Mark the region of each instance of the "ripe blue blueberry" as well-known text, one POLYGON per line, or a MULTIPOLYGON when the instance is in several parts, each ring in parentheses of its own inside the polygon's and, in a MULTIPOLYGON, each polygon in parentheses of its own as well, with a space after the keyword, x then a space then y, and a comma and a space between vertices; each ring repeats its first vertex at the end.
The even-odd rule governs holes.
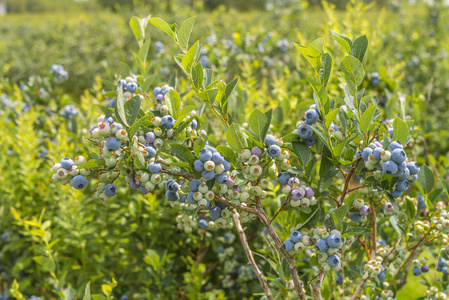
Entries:
POLYGON ((139 187, 139 191, 143 194, 144 194, 144 195, 149 193, 149 189, 147 189, 142 183, 139 187))
POLYGON ((303 124, 299 126, 297 132, 298 136, 302 139, 307 139, 311 138, 313 134, 313 130, 312 129, 309 125, 305 124, 303 124))
POLYGON ((295 243, 290 240, 290 238, 289 238, 285 240, 284 243, 284 248, 288 251, 293 251, 294 249, 295 243))
POLYGON ((196 119, 193 119, 190 125, 190 126, 192 129, 196 129, 198 124, 196 119))
POLYGON ((148 171, 153 174, 157 174, 161 172, 162 168, 160 163, 156 161, 157 162, 151 162, 148 166, 148 171))
POLYGON ((313 136, 311 136, 311 137, 307 139, 303 139, 302 142, 308 146, 311 147, 314 145, 315 145, 316 141, 316 138, 313 136))
POLYGON ((391 159, 398 164, 399 164, 403 163, 406 159, 407 156, 406 155, 405 151, 402 149, 396 149, 391 152, 391 159))
POLYGON ((386 274, 384 272, 380 272, 378 276, 379 281, 380 280, 384 280, 386 278, 386 274))
POLYGON ((390 144, 389 148, 390 146, 390 150, 391 152, 397 149, 403 149, 403 148, 402 144, 398 141, 394 141, 390 144))
POLYGON ((104 193, 107 195, 105 196, 112 197, 116 195, 118 190, 116 186, 117 185, 110 183, 112 184, 107 184, 105 187, 104 193))
POLYGON ((384 152, 384 149, 380 147, 376 147, 373 151, 372 154, 374 159, 378 161, 381 160, 381 153, 384 152))
POLYGON ((363 216, 359 213, 350 212, 349 216, 350 220, 354 222, 358 222, 362 220, 363 216))
POLYGON ((119 140, 115 137, 111 137, 107 139, 105 144, 106 148, 110 151, 115 151, 119 149, 120 149, 121 144, 120 140, 119 140))
POLYGON ((209 215, 211 220, 215 220, 221 217, 221 211, 222 209, 218 206, 214 206, 214 208, 213 206, 211 210, 210 208, 209 215))
POLYGON ((197 203, 193 197, 194 193, 195 192, 190 192, 188 193, 186 198, 188 203, 192 204, 196 204, 197 203))
POLYGON ((373 153, 373 149, 368 147, 366 148, 364 148, 362 152, 362 157, 365 161, 369 159, 367 158, 373 153))
POLYGON ((156 149, 155 148, 150 146, 151 147, 146 147, 145 149, 147 152, 147 156, 150 158, 155 157, 157 152, 156 153, 156 149))
POLYGON ((120 87, 125 88, 127 83, 127 81, 123 79, 120 79, 118 82, 118 87, 120 87))
POLYGON ((268 147, 274 144, 275 142, 275 137, 273 135, 267 134, 267 135, 264 142, 266 147, 268 147))
POLYGON ((76 189, 82 189, 86 187, 87 183, 87 179, 82 175, 78 175, 74 177, 71 182, 72 186, 76 189))
POLYGON ((215 152, 212 156, 212 161, 217 165, 222 164, 224 162, 224 158, 222 154, 218 152, 215 152))
POLYGON ((226 182, 228 178, 227 174, 225 173, 221 173, 223 174, 218 175, 215 177, 215 181, 220 184, 222 184, 226 183, 226 182))
POLYGON ((156 138, 155 134, 152 132, 148 132, 146 133, 145 133, 144 137, 145 139, 148 144, 152 144, 156 138))
POLYGON ((293 243, 297 243, 301 241, 302 240, 302 236, 301 232, 297 231, 293 231, 290 235, 290 239, 293 243))
POLYGON ((316 110, 314 109, 310 109, 305 112, 304 117, 306 124, 312 125, 313 124, 317 122, 319 118, 319 116, 316 110))
POLYGON ((131 180, 128 184, 130 188, 135 190, 139 189, 139 185, 136 184, 134 180, 131 180))
POLYGON ((430 272, 429 271, 429 266, 428 265, 424 265, 421 267, 421 271, 424 273, 430 272))
POLYGON ((203 230, 207 229, 208 225, 209 225, 207 221, 203 219, 199 219, 201 220, 198 220, 198 227, 203 230))
POLYGON ((400 180, 407 180, 410 176, 410 172, 408 168, 405 168, 400 174, 400 180))
POLYGON ((215 172, 213 171, 209 171, 203 170, 201 174, 204 179, 209 180, 213 179, 215 176, 215 172))
POLYGON ((268 155, 272 157, 277 157, 281 154, 281 150, 279 146, 275 145, 271 145, 267 152, 268 152, 268 155))
POLYGON ((336 277, 336 283, 340 285, 343 283, 343 279, 341 273, 339 272, 337 272, 336 277))
POLYGON ((214 204, 222 209, 226 209, 228 206, 224 203, 220 202, 216 202, 216 204, 214 204))
POLYGON ((409 162, 407 165, 408 170, 410 171, 410 175, 414 175, 418 174, 420 170, 420 166, 415 162, 409 162))
POLYGON ((409 186, 409 182, 406 180, 401 180, 397 182, 396 187, 397 190, 403 192, 407 190, 409 186))
POLYGON ((115 108, 116 102, 116 98, 112 98, 108 103, 108 106, 112 108, 115 108))
POLYGON ((418 176, 417 175, 413 175, 412 177, 408 179, 408 180, 410 184, 416 182, 418 178, 418 176))
POLYGON ((397 164, 393 161, 388 161, 383 164, 382 169, 385 174, 391 175, 395 174, 398 170, 398 168, 397 164))
POLYGON ((342 242, 341 237, 337 234, 331 234, 327 239, 327 243, 329 247, 334 248, 338 248, 340 247, 342 242))
POLYGON ((200 151, 199 155, 199 159, 203 162, 205 162, 211 160, 212 158, 213 153, 208 149, 204 149, 200 151))
POLYGON ((339 265, 340 261, 339 257, 335 255, 330 255, 328 259, 328 263, 331 267, 335 267, 339 265))
POLYGON ((396 165, 398 165, 398 171, 404 171, 407 167, 407 165, 405 161, 396 165))
POLYGON ((132 93, 136 92, 136 91, 138 87, 136 83, 134 82, 129 82, 131 83, 127 83, 126 88, 126 90, 132 93))
POLYGON ((163 125, 168 129, 172 129, 174 126, 176 122, 176 120, 172 117, 173 116, 167 115, 161 118, 161 125, 163 125))
POLYGON ((402 196, 402 192, 396 189, 397 190, 390 191, 390 193, 394 198, 398 198, 398 197, 402 196))
POLYGON ((204 169, 204 162, 200 160, 196 160, 193 165, 195 170, 195 171, 200 172, 202 172, 204 169))
POLYGON ((278 181, 281 186, 285 185, 289 182, 288 181, 290 178, 291 177, 289 173, 285 172, 284 173, 280 173, 278 176, 278 181))
POLYGON ((316 242, 316 246, 319 251, 327 251, 329 247, 326 240, 325 239, 321 239, 316 242))
POLYGON ((179 184, 172 179, 170 179, 166 182, 165 186, 168 191, 173 192, 177 192, 179 189, 179 184))
POLYGON ((189 183, 189 187, 190 191, 195 192, 197 192, 199 187, 201 184, 202 183, 198 180, 195 179, 193 180, 189 183))
POLYGON ((64 157, 66 158, 61 159, 60 163, 61 167, 67 170, 69 170, 74 164, 73 160, 68 157, 64 157))
POLYGON ((165 195, 168 201, 175 201, 179 199, 179 194, 177 192, 173 192, 167 191, 165 195))
POLYGON ((412 269, 412 271, 413 275, 417 276, 421 275, 422 271, 420 267, 416 266, 412 269))
POLYGON ((223 164, 225 172, 229 171, 231 168, 231 163, 229 162, 230 161, 224 160, 222 164, 223 164))
POLYGON ((153 94, 155 97, 160 94, 162 94, 162 88, 160 87, 156 87, 155 89, 154 87, 153 94))

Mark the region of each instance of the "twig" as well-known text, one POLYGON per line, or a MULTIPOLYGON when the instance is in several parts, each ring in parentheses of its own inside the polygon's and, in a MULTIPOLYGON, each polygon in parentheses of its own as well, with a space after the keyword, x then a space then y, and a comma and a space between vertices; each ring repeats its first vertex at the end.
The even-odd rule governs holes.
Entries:
POLYGON ((232 215, 233 220, 238 233, 247 258, 254 272, 258 278, 261 285, 267 297, 267 299, 274 300, 274 299, 269 288, 267 279, 265 278, 263 274, 258 267, 255 261, 251 250, 248 244, 247 240, 246 235, 242 227, 239 219, 234 210, 234 213, 231 213, 232 215))

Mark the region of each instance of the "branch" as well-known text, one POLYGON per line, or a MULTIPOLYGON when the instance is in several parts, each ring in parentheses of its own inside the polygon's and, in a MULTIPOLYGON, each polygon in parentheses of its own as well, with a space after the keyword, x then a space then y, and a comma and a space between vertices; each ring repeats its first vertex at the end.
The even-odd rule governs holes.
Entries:
POLYGON ((280 239, 273 227, 266 214, 263 208, 262 203, 259 197, 256 197, 256 206, 258 210, 258 215, 262 222, 266 227, 269 234, 273 240, 277 248, 278 248, 282 255, 286 260, 289 266, 289 268, 294 285, 295 290, 300 300, 306 300, 305 294, 303 289, 301 280, 299 278, 297 270, 295 261, 293 257, 284 247, 283 243, 280 239))
POLYGON ((322 300, 321 293, 321 288, 323 281, 325 273, 325 271, 326 270, 322 269, 317 276, 318 278, 312 288, 311 282, 313 279, 310 281, 309 282, 309 286, 314 297, 314 299, 318 300, 322 300))
POLYGON ((261 271, 258 267, 255 261, 251 250, 248 244, 247 240, 246 235, 242 227, 239 219, 234 210, 234 213, 231 213, 232 215, 233 220, 238 233, 247 258, 254 272, 257 276, 261 285, 264 290, 266 295, 269 300, 274 300, 274 299, 269 288, 267 279, 266 279, 261 271))

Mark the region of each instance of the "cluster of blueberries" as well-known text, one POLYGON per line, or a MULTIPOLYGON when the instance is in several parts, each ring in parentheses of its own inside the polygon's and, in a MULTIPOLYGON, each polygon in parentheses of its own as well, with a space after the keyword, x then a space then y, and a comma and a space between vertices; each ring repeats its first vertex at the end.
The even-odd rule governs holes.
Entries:
POLYGON ((289 204, 293 207, 297 207, 306 208, 310 206, 313 206, 317 204, 317 200, 314 196, 315 192, 311 187, 307 187, 298 180, 294 175, 287 172, 284 172, 279 174, 277 179, 279 184, 282 186, 282 192, 285 194, 290 195, 291 199, 289 204))
POLYGON ((317 110, 315 105, 312 105, 309 110, 307 110, 304 114, 304 121, 298 121, 296 125, 297 129, 296 133, 297 133, 302 142, 306 144, 307 146, 312 147, 316 142, 316 137, 314 136, 314 132, 312 128, 311 129, 311 125, 315 124, 320 118, 320 114, 317 110))
POLYGON ((354 222, 358 222, 360 221, 371 212, 370 211, 369 206, 365 205, 364 200, 360 198, 361 199, 356 199, 353 203, 353 209, 350 211, 349 216, 350 220, 354 222))
POLYGON ((420 167, 417 163, 412 161, 407 163, 407 155, 403 148, 403 145, 397 141, 393 141, 389 146, 389 151, 383 148, 383 143, 377 141, 372 143, 367 147, 363 149, 360 155, 364 160, 365 166, 368 170, 372 170, 376 169, 381 172, 377 178, 380 179, 382 174, 391 175, 395 177, 399 177, 394 189, 390 191, 392 196, 396 198, 400 197, 404 191, 408 189, 410 184, 417 181, 420 167))
MULTIPOLYGON (((416 276, 418 276, 422 274, 422 273, 426 273, 429 272, 429 266, 426 264, 427 260, 424 256, 421 260, 422 266, 420 266, 420 261, 418 260, 413 260, 413 263, 412 261, 414 268, 413 266, 412 273, 416 276)), ((447 272, 447 266, 446 268, 446 274, 447 272)), ((439 263, 438 261, 438 265, 439 267, 439 263)), ((438 270, 438 267, 437 268, 438 270)))
POLYGON ((68 72, 64 70, 63 66, 58 64, 54 64, 51 66, 50 73, 55 75, 55 81, 60 82, 68 78, 68 72))
POLYGON ((61 109, 60 114, 61 116, 67 119, 71 119, 75 117, 78 113, 78 109, 73 105, 66 105, 61 109))

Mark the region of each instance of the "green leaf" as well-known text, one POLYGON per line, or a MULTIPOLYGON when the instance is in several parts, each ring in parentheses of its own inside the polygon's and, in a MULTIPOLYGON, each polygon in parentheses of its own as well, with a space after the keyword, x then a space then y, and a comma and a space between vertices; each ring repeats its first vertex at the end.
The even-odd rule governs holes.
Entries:
POLYGON ((265 137, 267 126, 268 121, 266 116, 263 112, 258 109, 254 109, 250 115, 249 120, 248 122, 249 126, 254 134, 258 139, 259 142, 263 143, 265 137))
POLYGON ((352 41, 348 38, 335 32, 331 30, 331 32, 337 42, 345 49, 348 54, 351 54, 352 52, 351 45, 352 47, 352 41))
POLYGON ((342 237, 358 236, 360 235, 371 234, 371 230, 367 229, 369 228, 359 227, 350 227, 352 228, 348 228, 342 235, 342 237))
POLYGON ((192 46, 185 54, 182 59, 182 64, 185 70, 188 74, 190 76, 191 71, 193 64, 196 60, 198 50, 200 46, 199 45, 199 40, 192 45, 192 46))
POLYGON ((49 258, 42 256, 36 256, 32 258, 35 262, 42 266, 49 271, 53 272, 54 274, 55 270, 55 264, 53 260, 49 258))
POLYGON ((154 17, 149 19, 149 22, 153 25, 166 33, 170 36, 175 40, 176 40, 175 34, 169 24, 162 19, 160 18, 154 17))
POLYGON ((319 75, 320 73, 320 80, 322 85, 326 86, 329 80, 331 72, 332 64, 332 57, 327 53, 326 53, 322 56, 321 61, 321 65, 319 75))
POLYGON ((433 188, 435 181, 434 175, 431 170, 430 168, 425 165, 422 165, 418 174, 418 179, 417 183, 419 184, 423 191, 426 195, 430 193, 433 188))
POLYGON ((144 262, 148 264, 154 268, 155 270, 159 267, 161 263, 161 259, 157 252, 155 250, 149 249, 146 251, 146 255, 144 257, 144 262))
POLYGON ((341 70, 345 76, 347 80, 348 81, 353 82, 356 87, 360 85, 362 83, 364 76, 364 70, 362 65, 360 61, 356 58, 352 56, 347 56, 342 60, 341 65, 341 70))
POLYGON ((236 165, 237 160, 235 152, 230 148, 226 146, 220 145, 218 146, 217 146, 216 150, 220 153, 234 166, 236 165))
POLYGON ((302 142, 296 141, 295 141, 292 143, 293 151, 296 155, 298 158, 302 166, 306 166, 310 160, 311 158, 311 152, 308 146, 302 142))
POLYGON ((178 120, 179 114, 180 116, 181 106, 181 100, 180 96, 178 92, 172 89, 170 89, 170 90, 166 95, 165 97, 166 103, 168 110, 175 120, 178 120))
POLYGON ((129 125, 132 125, 135 121, 139 113, 140 108, 141 104, 141 100, 139 95, 137 95, 125 102, 124 107, 126 119, 129 125))
POLYGON ((129 24, 135 37, 138 41, 144 39, 145 35, 145 30, 144 25, 140 18, 133 16, 129 22, 129 24))
POLYGON ((360 129, 365 136, 373 120, 373 117, 376 111, 377 106, 375 105, 370 107, 369 107, 361 116, 359 125, 360 129))
POLYGON ((195 90, 198 91, 200 91, 203 87, 203 79, 204 81, 203 69, 201 63, 197 63, 193 68, 192 66, 191 75, 191 81, 195 90))
POLYGON ((405 144, 409 134, 409 127, 406 122, 399 118, 396 118, 393 122, 393 139, 394 141, 398 141, 402 144, 405 144))
POLYGON ((237 123, 233 123, 228 129, 226 135, 228 144, 233 148, 238 151, 239 151, 244 148, 248 147, 247 139, 246 135, 242 132, 241 125, 237 123))
POLYGON ((196 19, 196 15, 186 20, 181 26, 178 33, 178 42, 181 49, 185 52, 188 50, 188 43, 194 24, 196 19))
POLYGON ((306 47, 297 44, 293 44, 297 49, 303 56, 312 66, 315 70, 316 73, 319 73, 320 65, 321 65, 321 61, 320 59, 323 53, 324 49, 324 40, 320 38, 314 41, 306 47))
POLYGON ((196 96, 205 102, 207 103, 205 104, 211 105, 214 103, 217 96, 219 90, 217 89, 212 89, 210 90, 205 90, 200 93, 196 94, 196 96))
POLYGON ((366 34, 355 39, 352 46, 352 56, 356 57, 362 64, 367 48, 368 48, 368 39, 366 36, 366 34))
POLYGON ((225 88, 224 90, 224 94, 222 96, 220 100, 221 108, 224 114, 226 115, 228 112, 228 100, 231 94, 235 88, 237 84, 238 80, 238 78, 235 78, 235 79, 228 83, 225 88))
POLYGON ((132 124, 128 130, 128 136, 129 140, 133 140, 131 139, 135 136, 134 135, 139 129, 145 120, 151 116, 149 115, 153 115, 152 114, 150 111, 149 113, 142 117, 132 124))
POLYGON ((90 282, 90 280, 86 285, 85 289, 85 293, 84 294, 83 300, 91 300, 90 282))
POLYGON ((171 144, 170 147, 170 149, 174 156, 180 160, 184 162, 188 162, 189 164, 193 164, 195 160, 195 158, 191 151, 186 148, 186 147, 179 144, 171 144))
POLYGON ((133 163, 135 167, 139 169, 146 170, 147 167, 145 159, 143 156, 143 155, 139 149, 137 138, 133 138, 132 143, 132 153, 134 157, 133 163))
POLYGON ((170 76, 168 84, 176 90, 177 84, 177 71, 175 70, 171 76, 170 76))
POLYGON ((143 62, 145 63, 151 43, 151 39, 147 39, 143 44, 141 48, 139 50, 138 55, 142 61, 143 62))
POLYGON ((204 134, 200 135, 200 137, 195 141, 193 149, 195 154, 197 157, 199 156, 199 152, 204 149, 205 145, 206 145, 207 139, 204 134))
POLYGON ((105 165, 105 161, 101 159, 92 159, 90 160, 89 160, 81 166, 77 168, 79 169, 87 169, 101 167, 105 165))
POLYGON ((180 112, 177 119, 176 120, 176 124, 175 122, 174 128, 178 128, 177 127, 180 123, 184 121, 184 120, 195 108, 195 106, 193 105, 188 105, 184 107, 183 108, 180 112))
POLYGON ((119 67, 120 74, 122 78, 126 78, 126 77, 131 75, 132 74, 132 70, 131 70, 130 66, 129 66, 125 63, 124 62, 120 62, 119 67))
POLYGON ((116 100, 115 115, 119 122, 126 127, 129 126, 126 119, 124 103, 123 90, 120 88, 119 87, 116 100))
POLYGON ((336 108, 331 111, 324 117, 325 121, 325 124, 326 128, 329 128, 335 118, 338 113, 339 109, 337 108, 336 108))
POLYGON ((407 197, 405 197, 406 204, 406 208, 407 214, 409 218, 409 220, 413 220, 415 216, 416 212, 415 210, 415 206, 412 200, 407 197))

